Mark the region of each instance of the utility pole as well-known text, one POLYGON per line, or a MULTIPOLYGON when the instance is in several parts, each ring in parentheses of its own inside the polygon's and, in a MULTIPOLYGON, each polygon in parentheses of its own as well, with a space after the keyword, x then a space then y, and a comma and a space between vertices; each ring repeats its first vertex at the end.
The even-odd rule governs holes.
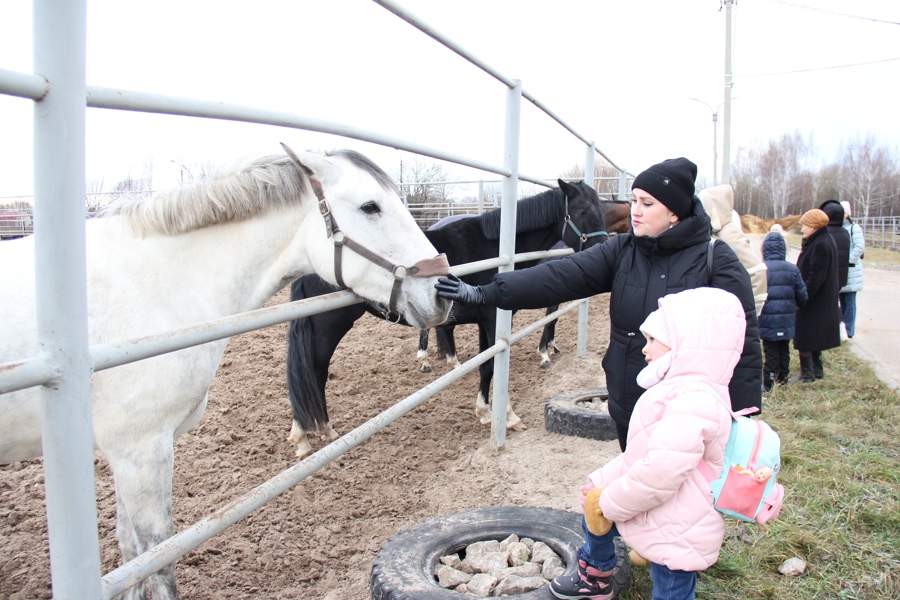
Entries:
POLYGON ((730 184, 730 150, 731 116, 731 93, 733 84, 732 77, 732 6, 737 0, 723 0, 726 12, 725 53, 724 98, 724 110, 722 174, 720 179, 723 184, 730 184))
POLYGON ((719 105, 714 111, 712 106, 702 100, 693 97, 689 99, 702 103, 707 106, 711 111, 713 127, 713 168, 712 172, 713 176, 713 186, 717 186, 719 183, 717 179, 718 156, 717 149, 717 130, 718 112, 724 103, 719 105))

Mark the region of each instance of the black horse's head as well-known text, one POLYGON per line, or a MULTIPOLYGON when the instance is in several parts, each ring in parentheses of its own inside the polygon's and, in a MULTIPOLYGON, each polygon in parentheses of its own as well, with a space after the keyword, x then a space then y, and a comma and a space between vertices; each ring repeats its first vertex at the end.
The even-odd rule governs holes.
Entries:
POLYGON ((571 183, 558 179, 559 188, 564 195, 565 219, 562 229, 562 241, 576 251, 584 250, 596 244, 605 242, 608 238, 605 221, 605 207, 594 188, 581 181, 571 183))

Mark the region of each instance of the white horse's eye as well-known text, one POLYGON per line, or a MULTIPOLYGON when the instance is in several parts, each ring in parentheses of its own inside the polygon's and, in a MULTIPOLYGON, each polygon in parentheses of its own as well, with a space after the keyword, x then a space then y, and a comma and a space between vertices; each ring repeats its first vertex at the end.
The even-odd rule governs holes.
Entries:
POLYGON ((367 214, 375 214, 381 212, 380 208, 377 203, 371 201, 362 205, 361 208, 362 211, 367 214))

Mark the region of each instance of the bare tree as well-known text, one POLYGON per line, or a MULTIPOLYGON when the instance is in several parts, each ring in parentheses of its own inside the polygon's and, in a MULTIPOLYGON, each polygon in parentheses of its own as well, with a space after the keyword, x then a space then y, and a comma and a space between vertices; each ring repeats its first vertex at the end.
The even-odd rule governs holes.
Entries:
MULTIPOLYGON (((619 198, 619 182, 618 184, 619 171, 610 165, 605 161, 595 161, 594 170, 594 188, 602 199, 611 200, 627 200, 627 198, 619 198)), ((584 165, 577 163, 560 173, 559 178, 569 181, 578 180, 583 180, 584 176, 584 165)))
POLYGON ((183 158, 180 157, 171 161, 180 169, 179 184, 199 182, 209 178, 218 168, 215 162, 211 160, 203 161, 199 163, 186 163, 183 158))
POLYGON ((401 191, 405 196, 407 205, 413 207, 413 213, 420 225, 430 225, 442 217, 447 216, 452 212, 449 205, 454 199, 454 194, 457 184, 446 169, 443 163, 436 162, 417 155, 411 155, 407 158, 401 159, 399 167, 392 175, 400 184, 401 191))
POLYGON ((896 188, 897 170, 897 160, 886 147, 878 147, 874 135, 868 134, 863 140, 857 139, 848 144, 843 154, 841 166, 841 175, 851 200, 862 209, 861 217, 892 214, 894 206, 897 202, 896 188))

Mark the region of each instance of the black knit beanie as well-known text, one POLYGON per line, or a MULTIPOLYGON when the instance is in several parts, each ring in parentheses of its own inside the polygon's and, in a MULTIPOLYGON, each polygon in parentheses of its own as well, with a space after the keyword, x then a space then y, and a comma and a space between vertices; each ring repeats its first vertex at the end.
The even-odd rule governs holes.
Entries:
POLYGON ((632 189, 640 189, 646 191, 670 210, 681 220, 690 215, 692 202, 694 196, 697 167, 694 163, 683 157, 673 159, 669 159, 654 165, 637 175, 633 182, 632 189))

